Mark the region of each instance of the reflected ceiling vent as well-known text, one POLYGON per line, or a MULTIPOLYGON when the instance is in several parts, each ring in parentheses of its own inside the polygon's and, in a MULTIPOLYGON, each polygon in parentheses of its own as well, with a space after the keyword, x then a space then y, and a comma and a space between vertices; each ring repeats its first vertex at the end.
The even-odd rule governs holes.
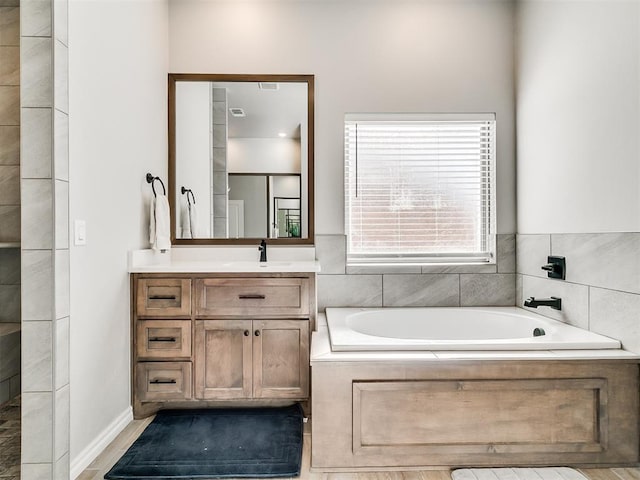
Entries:
POLYGON ((245 112, 242 108, 236 107, 230 107, 229 110, 230 114, 235 117, 244 117, 246 116, 245 112))
POLYGON ((275 91, 279 89, 279 84, 276 82, 259 82, 259 87, 262 91, 263 90, 275 91))

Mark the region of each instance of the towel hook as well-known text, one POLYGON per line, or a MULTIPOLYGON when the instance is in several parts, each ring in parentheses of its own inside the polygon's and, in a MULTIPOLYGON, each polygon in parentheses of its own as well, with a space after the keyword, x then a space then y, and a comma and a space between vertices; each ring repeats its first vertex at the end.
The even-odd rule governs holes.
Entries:
POLYGON ((181 193, 184 195, 186 193, 188 203, 191 204, 192 202, 195 206, 196 202, 195 197, 191 189, 188 189, 183 186, 181 188, 181 193), (189 198, 189 194, 191 194, 191 198, 193 201, 191 202, 189 198))
POLYGON ((146 173, 146 181, 152 185, 152 190, 155 198, 156 197, 157 197, 154 184, 155 180, 158 180, 162 186, 163 190, 165 196, 166 194, 166 189, 164 184, 161 178, 156 176, 154 176, 150 173, 146 173))

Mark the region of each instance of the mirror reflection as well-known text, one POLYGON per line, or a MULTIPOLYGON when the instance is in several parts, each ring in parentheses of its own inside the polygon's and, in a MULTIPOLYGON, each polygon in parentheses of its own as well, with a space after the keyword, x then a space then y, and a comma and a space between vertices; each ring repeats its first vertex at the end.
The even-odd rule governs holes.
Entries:
POLYGON ((181 81, 175 81, 174 142, 175 153, 173 183, 174 225, 175 239, 229 239, 270 238, 305 239, 309 237, 309 162, 308 153, 309 131, 309 84, 305 81, 181 81))

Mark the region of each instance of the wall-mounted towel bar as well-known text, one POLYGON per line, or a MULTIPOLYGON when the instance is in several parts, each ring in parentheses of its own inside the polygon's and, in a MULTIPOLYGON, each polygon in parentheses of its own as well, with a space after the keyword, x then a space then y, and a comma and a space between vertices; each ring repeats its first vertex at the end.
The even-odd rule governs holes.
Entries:
POLYGON ((196 202, 195 197, 191 189, 188 189, 183 186, 181 188, 181 192, 183 195, 186 194, 188 203, 190 204, 192 203, 195 205, 196 202), (192 201, 189 199, 189 193, 191 196, 192 201))
POLYGON ((166 195, 166 189, 164 184, 160 177, 152 175, 151 173, 147 173, 146 176, 146 181, 152 185, 152 189, 155 198, 157 196, 154 184, 156 180, 158 180, 162 186, 163 190, 163 194, 166 195))

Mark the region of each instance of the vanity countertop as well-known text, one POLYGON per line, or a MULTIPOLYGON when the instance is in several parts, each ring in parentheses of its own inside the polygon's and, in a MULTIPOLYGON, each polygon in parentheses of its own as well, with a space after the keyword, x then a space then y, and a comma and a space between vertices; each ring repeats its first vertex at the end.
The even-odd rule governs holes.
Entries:
POLYGON ((267 263, 260 263, 257 247, 207 247, 199 248, 195 247, 175 248, 163 253, 155 252, 151 250, 138 250, 129 252, 128 265, 128 273, 281 273, 316 273, 320 271, 320 264, 315 258, 315 247, 272 247, 268 249, 267 263))

